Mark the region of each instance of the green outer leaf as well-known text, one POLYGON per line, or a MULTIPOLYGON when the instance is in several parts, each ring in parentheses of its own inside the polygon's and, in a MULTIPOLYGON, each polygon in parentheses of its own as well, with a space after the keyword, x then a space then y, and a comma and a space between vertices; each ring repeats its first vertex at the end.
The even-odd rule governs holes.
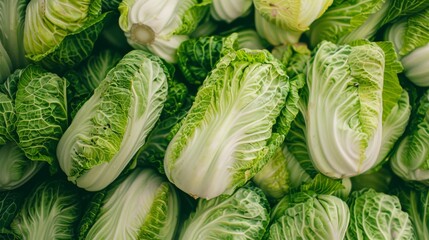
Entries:
POLYGON ((0 147, 0 165, 2 166, 0 169, 0 191, 16 189, 24 184, 28 181, 40 170, 44 163, 37 161, 32 161, 27 158, 24 153, 15 142, 9 142, 1 146, 0 147))
POLYGON ((75 236, 74 226, 80 218, 80 213, 81 205, 79 192, 65 181, 59 180, 54 180, 50 179, 35 187, 25 200, 22 209, 14 219, 11 225, 12 230, 23 239, 73 239, 75 236))
POLYGON ((11 141, 15 139, 15 135, 14 133, 16 125, 16 117, 15 108, 12 100, 5 94, 0 92, 0 146, 7 143, 9 141, 11 141))
POLYGON ((8 97, 14 101, 15 101, 16 97, 17 87, 18 89, 18 83, 22 73, 25 70, 23 69, 18 69, 13 72, 13 73, 9 75, 5 82, 2 84, 0 84, 0 92, 1 92, 5 93, 8 97))
POLYGON ((289 182, 289 175, 287 165, 288 164, 281 148, 279 147, 275 153, 258 173, 256 173, 252 180, 265 194, 269 199, 274 199, 274 200, 282 198, 290 189, 289 182))
POLYGON ((429 186, 429 109, 429 90, 426 90, 425 94, 421 98, 419 103, 411 118, 407 131, 392 155, 390 163, 394 173, 403 179, 409 181, 419 181, 429 186))
POLYGON ((401 206, 399 200, 396 196, 379 193, 372 189, 364 189, 362 190, 353 192, 348 201, 350 209, 350 224, 345 239, 415 239, 413 226, 407 213, 401 210, 401 206))
POLYGON ((393 150, 395 144, 405 131, 411 115, 411 106, 408 92, 404 88, 401 95, 401 96, 397 103, 383 123, 382 141, 382 145, 379 154, 377 162, 379 166, 385 162, 389 159, 388 157, 393 150))
POLYGON ((295 189, 299 187, 304 183, 309 181, 311 178, 308 172, 302 167, 300 163, 294 155, 289 151, 287 146, 283 143, 282 150, 287 162, 288 173, 289 177, 289 184, 291 188, 295 189))
POLYGON ((116 65, 123 56, 119 52, 109 49, 104 49, 93 54, 75 69, 73 69, 65 73, 64 76, 70 84, 68 88, 68 95, 71 119, 73 119, 76 113, 86 100, 87 101, 92 94, 94 90, 106 76, 108 72, 116 65))
POLYGON ((75 182, 78 186, 90 191, 98 191, 110 184, 125 168, 139 148, 145 143, 146 137, 154 126, 159 117, 167 95, 167 82, 170 77, 168 70, 160 58, 141 50, 134 50, 126 54, 123 58, 107 75, 94 92, 90 99, 80 108, 72 122, 58 144, 57 153, 60 165, 70 181, 75 182))
POLYGON ((301 112, 299 112, 294 120, 288 133, 285 139, 285 145, 289 153, 297 160, 298 164, 310 177, 314 177, 319 172, 315 168, 312 161, 310 157, 305 134, 305 122, 303 116, 301 112))
MULTIPOLYGON (((384 71, 383 92, 382 96, 383 100, 383 123, 389 115, 392 110, 397 104, 401 97, 402 91, 403 90, 399 82, 398 74, 402 72, 403 68, 402 64, 398 59, 393 43, 389 41, 384 41, 380 42, 374 42, 384 51, 384 71)), ((351 43, 350 45, 355 46, 362 46, 366 44, 370 44, 371 42, 367 40, 358 40, 351 43)))
POLYGON ((180 129, 168 146, 164 161, 165 171, 167 176, 171 182, 192 196, 210 199, 224 193, 231 192, 238 187, 243 185, 261 169, 268 159, 266 155, 275 151, 280 144, 274 137, 285 138, 278 135, 272 135, 272 127, 275 123, 275 120, 284 106, 289 87, 286 74, 281 63, 266 51, 258 50, 241 49, 230 53, 221 58, 217 64, 198 91, 195 101, 188 114, 183 121, 180 129), (189 169, 190 165, 195 166, 189 169))
POLYGON ((97 88, 101 81, 105 78, 107 74, 122 58, 122 54, 116 51, 109 49, 104 49, 92 55, 76 70, 81 74, 84 81, 83 84, 92 92, 96 88, 97 88))
POLYGON ((387 12, 389 6, 389 2, 385 0, 357 0, 355 1, 342 1, 336 2, 319 18, 310 26, 309 36, 310 40, 310 45, 313 47, 324 40, 330 41, 334 43, 341 44, 349 43, 355 40, 362 39, 371 39, 380 26, 380 22, 387 12))
POLYGON ((94 224, 102 207, 106 197, 107 197, 108 190, 109 190, 115 187, 121 181, 117 181, 109 185, 109 187, 95 193, 92 197, 87 205, 86 209, 83 214, 80 220, 79 219, 78 230, 78 239, 80 240, 84 240, 86 237, 89 231, 94 224))
POLYGON ((422 47, 429 44, 429 8, 417 14, 410 16, 407 20, 407 26, 405 31, 402 36, 403 40, 403 44, 399 52, 400 56, 404 56, 410 53, 417 48, 422 47))
POLYGON ((344 201, 337 197, 330 195, 318 195, 307 198, 302 202, 292 204, 286 208, 280 217, 275 219, 274 223, 270 227, 266 235, 266 239, 333 239, 343 240, 346 233, 350 217, 348 206, 344 201))
MULTIPOLYGON (((201 20, 208 14, 210 7, 212 3, 212 0, 192 0, 193 4, 191 7, 186 10, 181 18, 182 23, 178 28, 174 30, 173 34, 180 35, 188 35, 192 33, 197 27, 201 20)), ((181 8, 184 4, 182 2, 181 8)))
POLYGON ((133 239, 172 239, 174 233, 176 228, 178 212, 180 212, 178 198, 175 188, 152 169, 143 169, 137 168, 130 174, 120 181, 115 183, 105 191, 103 195, 98 195, 88 213, 86 213, 83 224, 85 233, 80 235, 80 239, 106 239, 111 238, 116 239, 120 238, 133 239))
POLYGON ((27 157, 34 161, 43 161, 53 165, 55 159, 55 151, 59 140, 67 126, 67 117, 66 80, 35 65, 29 65, 22 73, 19 81, 16 95, 15 106, 17 119, 16 124, 16 130, 19 140, 18 144, 22 149, 27 157))
POLYGON ((186 82, 193 85, 200 86, 211 70, 212 70, 219 59, 228 52, 238 49, 237 34, 234 34, 227 37, 217 36, 209 36, 186 40, 180 45, 177 51, 179 67, 185 77, 186 82))
POLYGON ((258 188, 247 185, 238 189, 230 196, 221 196, 208 200, 200 199, 196 209, 186 221, 180 233, 179 239, 191 240, 204 239, 261 239, 269 222, 269 207, 268 202, 263 192, 258 188))
POLYGON ((172 239, 176 232, 177 222, 180 210, 178 196, 175 189, 173 185, 166 181, 164 181, 156 193, 154 201, 147 215, 147 217, 144 223, 140 228, 139 239, 155 239, 159 240, 168 239, 172 239))
POLYGON ((397 104, 401 97, 402 93, 402 88, 399 82, 398 75, 403 69, 402 65, 398 59, 392 42, 385 42, 377 42, 377 45, 384 51, 385 59, 384 79, 383 86, 383 91, 382 95, 383 99, 383 121, 384 123, 392 110, 397 104))
POLYGON ((112 12, 106 12, 96 17, 88 19, 83 27, 68 35, 57 45, 44 53, 38 54, 28 54, 25 56, 34 61, 39 62, 47 69, 58 72, 74 67, 88 57, 92 51, 95 43, 104 26, 104 23, 108 17, 113 16, 112 12))
POLYGON ((405 16, 411 16, 429 7, 429 1, 425 0, 409 0, 405 1, 401 0, 390 0, 391 2, 388 13, 386 15, 382 21, 382 25, 392 22, 400 17, 405 16))
POLYGON ((30 0, 27 6, 24 29, 24 46, 26 54, 30 56, 42 54, 53 51, 57 46, 67 35, 72 34, 85 26, 87 20, 92 17, 90 9, 92 4, 99 5, 101 11, 101 0, 67 1, 62 0, 44 1, 30 0))
POLYGON ((416 239, 429 239, 429 190, 427 189, 419 191, 420 190, 414 190, 410 188, 401 188, 397 194, 401 203, 402 208, 408 213, 415 229, 416 239))

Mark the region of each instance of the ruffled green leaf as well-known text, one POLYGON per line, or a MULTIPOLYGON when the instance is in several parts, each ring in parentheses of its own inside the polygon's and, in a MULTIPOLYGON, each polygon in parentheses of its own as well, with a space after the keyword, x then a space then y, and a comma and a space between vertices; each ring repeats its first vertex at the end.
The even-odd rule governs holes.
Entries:
POLYGON ((419 181, 429 186, 429 109, 429 91, 426 91, 424 95, 422 96, 414 114, 413 114, 409 124, 408 129, 405 135, 400 141, 391 158, 391 166, 395 174, 407 181, 419 181))
POLYGON ((199 199, 196 209, 185 222, 178 239, 195 240, 204 238, 227 239, 261 239, 269 222, 269 207, 267 199, 261 190, 252 186, 246 186, 238 189, 230 196, 220 196, 209 200, 199 199))
POLYGON ((43 161, 52 164, 56 161, 55 154, 57 145, 60 138, 66 129, 68 121, 68 117, 66 91, 66 80, 53 73, 48 72, 39 66, 34 65, 30 65, 21 73, 16 94, 15 105, 17 119, 16 124, 16 131, 19 139, 18 144, 25 153, 26 157, 34 161, 43 161))
POLYGON ((31 0, 27 7, 24 31, 24 47, 27 57, 33 61, 42 63, 44 67, 53 71, 61 71, 75 66, 89 56, 92 51, 95 42, 104 25, 104 20, 111 12, 100 14, 101 10, 101 0, 69 1, 58 0, 50 1, 45 1, 31 0))
POLYGON ((349 200, 350 212, 350 224, 345 239, 415 239, 414 228, 407 213, 402 210, 399 200, 396 196, 379 193, 372 189, 366 189, 353 192, 349 200))
POLYGON ((309 31, 310 45, 313 47, 324 40, 330 41, 334 43, 341 44, 349 43, 355 40, 364 39, 372 39, 376 32, 381 26, 381 21, 385 16, 389 7, 389 2, 385 0, 356 0, 354 1, 334 1, 334 4, 318 19, 311 25, 309 31))

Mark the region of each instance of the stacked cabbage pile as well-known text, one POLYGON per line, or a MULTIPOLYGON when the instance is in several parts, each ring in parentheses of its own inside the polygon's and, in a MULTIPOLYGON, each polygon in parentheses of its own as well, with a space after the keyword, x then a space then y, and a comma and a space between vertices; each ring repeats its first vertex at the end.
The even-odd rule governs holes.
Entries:
POLYGON ((323 0, 319 1, 269 0, 78 0, 9 0, 0 2, 0 239, 378 239, 429 239, 429 2, 425 0, 323 0))

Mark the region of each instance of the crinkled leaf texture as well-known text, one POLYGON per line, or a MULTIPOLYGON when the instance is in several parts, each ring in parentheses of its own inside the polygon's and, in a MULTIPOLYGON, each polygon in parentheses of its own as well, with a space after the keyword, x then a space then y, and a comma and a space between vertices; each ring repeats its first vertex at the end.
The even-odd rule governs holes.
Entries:
POLYGON ((340 44, 345 44, 350 43, 355 40, 366 39, 372 39, 377 31, 381 26, 381 21, 386 15, 390 5, 390 2, 386 0, 357 0, 353 1, 334 1, 333 5, 319 18, 313 22, 308 33, 310 41, 310 45, 314 47, 319 43, 325 40, 340 44))
POLYGON ((419 181, 429 186, 429 90, 426 90, 425 94, 421 98, 419 103, 411 119, 405 136, 401 139, 398 145, 390 159, 391 166, 394 173, 403 179, 409 181, 419 181))
POLYGON ((90 191, 101 190, 115 180, 126 167, 134 155, 145 142, 147 136, 159 118, 165 101, 167 97, 167 81, 170 76, 168 70, 160 58, 141 50, 133 50, 124 56, 122 60, 108 73, 106 77, 94 91, 93 95, 85 102, 76 114, 72 122, 62 137, 57 148, 57 156, 61 167, 71 181, 75 183, 80 187, 90 191))
POLYGON ((8 95, 4 94, 5 93, 0 92, 0 146, 7 143, 8 142, 14 140, 14 134, 16 123, 16 116, 14 104, 12 99, 9 98, 8 95))
POLYGON ((75 66, 89 56, 98 37, 104 25, 104 19, 109 16, 111 12, 101 13, 101 0, 68 1, 60 0, 43 1, 31 0, 27 6, 24 29, 24 46, 26 57, 33 61, 42 63, 44 67, 53 71, 60 71, 75 66))
POLYGON ((359 239, 415 239, 414 228, 407 213, 402 210, 399 199, 395 196, 377 192, 372 189, 364 189, 362 190, 353 192, 350 199, 349 197, 350 217, 350 222, 345 239, 350 240, 359 239))
POLYGON ((272 133, 272 128, 284 105, 290 86, 283 65, 268 52, 264 50, 256 50, 242 49, 223 56, 201 86, 191 109, 182 122, 181 127, 168 146, 164 160, 165 172, 170 181, 190 195, 196 198, 200 197, 210 199, 224 193, 230 194, 238 187, 243 185, 259 171, 266 162, 266 155, 275 151, 277 147, 273 147, 269 144, 277 144, 282 135, 272 133))
POLYGON ((18 144, 22 149, 27 157, 34 161, 43 161, 52 164, 56 164, 55 152, 59 140, 67 127, 68 117, 66 91, 67 84, 66 80, 53 73, 49 72, 37 65, 28 65, 20 75, 16 94, 15 105, 17 119, 16 124, 16 130, 18 137, 18 144))
POLYGON ((340 240, 344 239, 350 219, 350 213, 346 202, 337 197, 330 195, 324 195, 322 194, 309 197, 304 201, 297 203, 291 203, 284 211, 279 218, 275 218, 266 235, 268 239, 321 239, 327 239, 340 240))
POLYGON ((79 239, 155 239, 153 240, 173 239, 176 229, 180 209, 178 196, 176 190, 173 185, 160 175, 151 169, 146 169, 136 168, 127 176, 119 182, 106 189, 100 198, 94 198, 87 213, 83 216, 81 224, 79 239))
POLYGON ((429 61, 427 57, 429 53, 429 9, 426 9, 415 15, 400 20, 389 27, 385 33, 385 38, 393 42, 404 67, 404 72, 406 76, 411 82, 420 87, 429 87, 429 61))
POLYGON ((179 240, 219 239, 246 239, 250 240, 257 239, 262 239, 269 221, 269 207, 268 202, 263 192, 257 187, 247 185, 240 188, 230 196, 220 196, 209 200, 199 199, 196 209, 185 222, 180 234, 179 240))
POLYGON ((185 77, 186 82, 193 85, 200 86, 219 59, 229 51, 233 51, 234 49, 238 49, 237 40, 237 34, 233 34, 227 37, 217 36, 209 36, 196 38, 187 40, 182 43, 177 50, 178 60, 178 65, 180 69, 185 77))

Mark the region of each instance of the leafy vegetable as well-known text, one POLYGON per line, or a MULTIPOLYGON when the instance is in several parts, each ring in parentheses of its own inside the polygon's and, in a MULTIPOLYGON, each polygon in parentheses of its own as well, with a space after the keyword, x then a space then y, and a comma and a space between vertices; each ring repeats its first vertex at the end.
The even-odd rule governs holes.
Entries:
POLYGON ((388 12, 390 1, 382 0, 358 0, 354 1, 334 1, 331 7, 318 19, 310 26, 309 37, 310 45, 314 47, 319 43, 325 40, 338 44, 345 44, 350 43, 355 40, 366 39, 372 39, 377 31, 381 26, 381 22, 388 12))
POLYGON ((126 167, 140 147, 144 145, 147 136, 159 118, 167 96, 167 81, 170 77, 168 70, 159 58, 141 50, 130 51, 109 73, 106 77, 94 91, 94 93, 82 106, 60 140, 57 149, 57 155, 61 168, 67 175, 68 179, 80 187, 90 191, 97 191, 104 188, 116 179, 126 167))
POLYGON ((397 193, 400 200, 401 205, 404 210, 408 213, 415 230, 415 234, 417 239, 425 239, 429 237, 429 213, 428 215, 429 207, 429 189, 421 189, 417 190, 409 188, 401 187, 397 193))
POLYGON ((185 77, 185 80, 190 84, 200 86, 209 73, 221 57, 231 51, 233 51, 238 48, 237 38, 237 34, 234 34, 227 37, 217 36, 203 37, 187 40, 182 43, 177 50, 178 60, 178 65, 185 77))
POLYGON ((408 131, 402 139, 396 149, 395 149, 390 161, 392 169, 396 175, 408 181, 418 181, 428 185, 429 183, 429 167, 428 163, 429 159, 429 116, 429 91, 426 91, 424 95, 421 98, 408 127, 408 131))
POLYGON ((33 190, 25 200, 21 210, 12 221, 11 226, 13 232, 21 238, 26 239, 73 239, 76 235, 75 228, 80 216, 80 209, 82 209, 79 192, 63 180, 54 180, 50 179, 33 188, 33 190))
POLYGON ((200 197, 210 199, 225 193, 231 193, 238 187, 243 185, 260 170, 266 162, 265 155, 270 151, 270 142, 274 152, 276 141, 272 142, 273 137, 272 128, 284 105, 289 88, 286 74, 280 63, 266 51, 242 49, 228 54, 222 57, 200 88, 192 107, 183 121, 181 127, 168 146, 164 161, 165 171, 169 180, 182 190, 196 198, 200 197))
POLYGON ((175 233, 180 210, 178 196, 174 187, 168 182, 154 171, 150 169, 141 169, 137 168, 119 183, 115 183, 105 191, 99 192, 95 195, 86 214, 84 215, 80 224, 80 232, 79 239, 105 239, 109 238, 142 239, 172 239, 175 233))
POLYGON ((284 214, 271 225, 266 239, 344 239, 350 218, 348 206, 344 201, 337 197, 330 195, 316 195, 318 196, 310 197, 301 203, 294 203, 285 210, 284 214))
POLYGON ((119 6, 119 10, 121 14, 119 18, 119 25, 124 32, 129 44, 134 48, 147 50, 161 57, 169 62, 175 63, 177 61, 176 56, 176 52, 181 43, 189 38, 188 36, 196 27, 200 21, 208 11, 212 0, 196 1, 198 0, 183 0, 179 1, 165 0, 160 1, 154 0, 123 0, 119 6))
POLYGON ((75 66, 89 56, 104 24, 104 20, 109 14, 108 12, 101 14, 101 0, 94 0, 72 1, 58 0, 46 1, 32 0, 27 4, 24 31, 24 47, 26 56, 33 61, 42 63, 45 68, 55 71, 60 71, 75 66))
POLYGON ((20 76, 16 93, 15 106, 17 119, 16 122, 16 131, 19 139, 18 144, 25 154, 28 159, 35 161, 42 161, 53 165, 56 161, 55 152, 59 140, 67 127, 68 113, 67 107, 66 86, 66 80, 53 73, 48 72, 39 66, 35 65, 30 65, 24 69, 20 76))
POLYGON ((261 239, 269 222, 269 207, 267 199, 261 190, 253 186, 247 185, 238 189, 231 196, 220 196, 209 200, 199 199, 197 208, 185 222, 180 234, 179 239, 194 239, 209 238, 232 239, 261 239))
POLYGON ((401 210, 401 206, 399 200, 396 196, 379 193, 372 189, 365 189, 363 190, 353 192, 349 200, 350 212, 350 224, 345 239, 415 239, 414 228, 407 213, 401 210))
POLYGON ((425 87, 429 86, 428 70, 429 62, 425 57, 429 51, 429 8, 419 13, 400 20, 389 27, 385 34, 385 39, 386 38, 394 43, 404 67, 404 72, 407 78, 413 83, 418 86, 425 87))
POLYGON ((5 190, 10 190, 18 188, 29 180, 40 170, 43 165, 40 161, 32 161, 27 158, 24 153, 19 147, 16 143, 12 141, 0 146, 0 163, 2 167, 0 170, 0 191, 5 190))

